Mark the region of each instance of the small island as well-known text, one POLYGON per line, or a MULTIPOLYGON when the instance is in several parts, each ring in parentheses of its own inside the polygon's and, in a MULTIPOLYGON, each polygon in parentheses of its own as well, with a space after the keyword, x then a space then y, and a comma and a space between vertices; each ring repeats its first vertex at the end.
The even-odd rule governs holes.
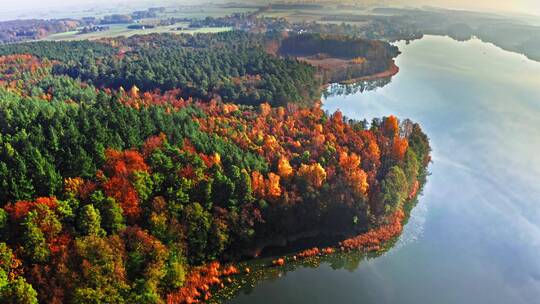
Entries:
POLYGON ((252 271, 238 262, 269 255, 277 247, 283 250, 266 268, 282 267, 293 260, 309 259, 338 252, 381 252, 401 233, 402 225, 426 179, 430 153, 429 141, 418 124, 391 116, 369 122, 349 120, 340 113, 325 113, 316 99, 321 83, 314 67, 296 59, 271 55, 262 46, 267 40, 262 36, 234 32, 211 35, 152 35, 79 42, 40 42, 0 46, 0 135, 0 299, 5 302, 30 303, 192 303, 210 300, 211 294, 234 285, 238 276, 252 271))

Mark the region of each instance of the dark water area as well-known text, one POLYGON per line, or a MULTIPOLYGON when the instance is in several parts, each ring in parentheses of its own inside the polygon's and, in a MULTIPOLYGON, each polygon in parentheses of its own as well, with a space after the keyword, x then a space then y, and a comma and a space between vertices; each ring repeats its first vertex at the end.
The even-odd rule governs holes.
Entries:
POLYGON ((431 139, 433 162, 427 184, 400 238, 388 252, 376 258, 350 257, 336 257, 312 267, 297 267, 256 283, 245 289, 229 303, 507 303, 539 303, 540 295, 540 63, 532 61, 521 55, 505 51, 476 39, 460 42, 444 37, 427 36, 421 40, 397 44, 402 52, 396 61, 401 71, 387 84, 357 91, 344 89, 341 94, 328 94, 324 101, 324 108, 331 112, 340 109, 347 117, 367 120, 392 114, 419 122, 431 139))

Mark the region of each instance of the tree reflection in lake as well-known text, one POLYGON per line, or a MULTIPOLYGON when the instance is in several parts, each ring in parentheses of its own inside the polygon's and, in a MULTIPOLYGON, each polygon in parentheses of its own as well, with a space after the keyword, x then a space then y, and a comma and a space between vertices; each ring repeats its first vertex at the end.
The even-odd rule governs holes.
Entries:
MULTIPOLYGON (((208 303, 222 303, 235 298, 241 294, 248 295, 252 293, 258 284, 265 282, 274 282, 287 275, 296 273, 303 269, 315 269, 323 267, 329 268, 333 271, 338 270, 345 270, 352 273, 360 267, 364 261, 382 256, 395 246, 400 237, 400 234, 383 245, 381 249, 376 251, 352 250, 341 249, 337 248, 333 253, 327 254, 321 254, 301 259, 292 253, 282 257, 285 262, 282 266, 275 266, 274 260, 280 256, 266 257, 241 262, 235 265, 240 270, 240 274, 227 279, 223 283, 223 288, 214 291, 214 296, 208 300, 208 303)), ((416 197, 406 201, 403 206, 405 217, 402 222, 403 226, 407 224, 412 210, 417 204, 427 179, 421 179, 420 189, 416 197)))
POLYGON ((323 94, 323 97, 326 98, 334 96, 344 96, 351 95, 368 91, 376 90, 377 88, 381 88, 391 83, 391 77, 387 77, 371 80, 363 80, 355 83, 345 84, 338 83, 330 84, 327 89, 323 94))

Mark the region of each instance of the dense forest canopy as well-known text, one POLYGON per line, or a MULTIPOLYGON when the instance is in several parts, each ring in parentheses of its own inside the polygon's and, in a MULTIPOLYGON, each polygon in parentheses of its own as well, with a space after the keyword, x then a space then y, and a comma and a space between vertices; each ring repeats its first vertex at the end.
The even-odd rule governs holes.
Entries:
POLYGON ((48 42, 44 41, 0 46, 0 55, 27 54, 53 61, 55 75, 65 75, 88 82, 100 88, 129 89, 134 86, 143 91, 181 89, 183 98, 194 97, 205 100, 219 98, 227 102, 255 105, 266 102, 274 106, 283 106, 289 103, 312 105, 320 96, 322 85, 327 82, 342 81, 382 73, 394 67, 393 60, 399 53, 396 47, 386 42, 361 39, 340 35, 266 33, 262 34, 251 34, 239 31, 214 34, 183 35, 167 34, 156 34, 123 38, 112 38, 95 41, 48 42))
POLYGON ((96 58, 108 57, 112 56, 116 53, 115 48, 108 44, 89 41, 71 41, 61 42, 43 41, 12 44, 0 45, 0 55, 25 54, 29 54, 39 58, 53 60, 66 63, 75 62, 79 62, 83 60, 96 60, 96 58))
MULTIPOLYGON (((331 115, 320 110, 319 103, 304 108, 297 105, 307 93, 298 90, 317 84, 311 67, 293 60, 282 60, 271 56, 261 49, 238 41, 237 32, 213 36, 180 37, 153 35, 101 42, 39 43, 3 46, 0 61, 0 275, 0 301, 5 303, 191 303, 224 275, 235 273, 233 268, 220 269, 214 260, 233 260, 249 254, 276 238, 291 238, 309 231, 347 238, 362 233, 393 235, 389 233, 402 217, 403 204, 414 197, 425 178, 430 150, 428 140, 418 124, 392 116, 367 122, 347 120, 339 111, 331 115), (224 103, 218 98, 207 94, 207 89, 226 100, 245 97, 257 106, 224 103), (243 78, 260 76, 254 85, 243 78), (186 91, 193 93, 195 98, 186 98, 186 91)), ((365 243, 366 236, 348 241, 350 248, 365 243)))
POLYGON ((184 98, 190 96, 209 100, 216 95, 226 101, 247 104, 259 104, 266 101, 273 105, 285 105, 289 103, 310 104, 319 97, 321 80, 316 76, 316 68, 293 59, 280 59, 264 51, 264 41, 273 37, 269 34, 265 36, 248 34, 243 32, 227 32, 218 34, 179 35, 169 34, 159 34, 110 39, 97 42, 38 42, 0 46, 0 55, 19 54, 31 54, 43 59, 56 60, 61 61, 55 65, 54 73, 81 79, 102 88, 124 88, 129 89, 134 86, 144 91, 182 89, 184 98))
POLYGON ((299 56, 311 56, 320 53, 327 54, 333 57, 352 59, 358 57, 363 57, 369 60, 375 60, 383 58, 387 61, 397 56, 400 53, 397 47, 381 41, 352 38, 346 36, 340 35, 310 34, 293 34, 282 40, 279 52, 286 55, 299 56))

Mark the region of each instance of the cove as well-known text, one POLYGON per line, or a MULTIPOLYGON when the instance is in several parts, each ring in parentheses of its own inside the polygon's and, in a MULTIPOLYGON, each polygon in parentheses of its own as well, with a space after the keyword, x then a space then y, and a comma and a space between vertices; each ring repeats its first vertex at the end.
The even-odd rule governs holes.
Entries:
POLYGON ((376 257, 337 257, 309 267, 299 267, 289 270, 275 270, 272 278, 248 284, 229 303, 534 303, 540 296, 540 64, 523 56, 505 51, 475 39, 460 43, 447 37, 427 36, 409 44, 402 42, 396 43, 403 53, 396 59, 401 71, 382 87, 357 90, 342 90, 351 94, 331 94, 323 100, 325 109, 331 112, 340 109, 346 117, 368 120, 392 114, 418 122, 431 140, 433 162, 430 167, 431 175, 402 235, 394 246, 383 255, 376 257))

